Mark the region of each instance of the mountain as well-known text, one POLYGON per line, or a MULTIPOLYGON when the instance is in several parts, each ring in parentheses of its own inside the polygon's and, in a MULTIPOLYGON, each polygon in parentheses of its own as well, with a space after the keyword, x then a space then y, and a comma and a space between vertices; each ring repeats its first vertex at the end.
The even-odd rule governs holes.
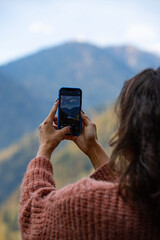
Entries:
POLYGON ((33 95, 31 95, 25 87, 14 81, 8 77, 4 76, 0 71, 0 134, 0 149, 4 148, 20 138, 24 135, 27 134, 37 128, 48 112, 49 110, 49 105, 39 99, 35 99, 33 95))
POLYGON ((100 48, 91 44, 71 42, 62 45, 46 49, 29 56, 17 60, 0 67, 0 71, 9 77, 20 83, 28 89, 30 93, 34 94, 34 96, 43 98, 51 101, 56 98, 60 87, 65 86, 81 87, 83 91, 83 101, 85 105, 90 107, 104 103, 113 101, 119 92, 120 88, 125 80, 133 76, 138 71, 148 67, 158 67, 160 62, 160 58, 152 54, 146 53, 138 50, 133 47, 126 46, 124 47, 116 47, 100 48))
POLYGON ((61 108, 61 115, 63 111, 63 115, 67 115, 69 117, 76 118, 77 114, 79 114, 79 109, 81 108, 77 107, 74 107, 70 109, 68 108, 61 108))
POLYGON ((135 48, 130 46, 101 48, 87 43, 81 43, 72 42, 61 45, 45 49, 33 54, 6 64, 0 67, 0 107, 1 111, 0 116, 0 149, 6 147, 10 144, 19 139, 27 133, 33 131, 46 116, 58 95, 59 88, 63 86, 79 87, 83 90, 82 97, 82 107, 86 112, 86 109, 108 105, 114 101, 118 94, 125 80, 131 77, 139 71, 145 68, 152 67, 157 68, 160 64, 160 58, 152 54, 140 51, 135 48))
POLYGON ((19 198, 19 190, 16 190, 4 203, 0 208, 0 239, 3 240, 21 240, 21 238, 17 221, 18 219, 18 212, 19 204, 18 206, 19 198))
POLYGON ((106 48, 106 50, 109 56, 112 57, 116 58, 117 60, 125 62, 131 68, 136 72, 138 73, 140 71, 146 68, 151 67, 156 69, 159 65, 160 67, 160 57, 159 57, 154 54, 146 52, 139 50, 132 46, 124 46, 120 47, 114 47, 106 48))
POLYGON ((5 201, 5 200, 13 191, 20 183, 21 179, 22 179, 28 163, 33 157, 35 157, 37 149, 38 149, 38 136, 37 132, 34 132, 20 140, 19 142, 15 143, 6 149, 0 151, 0 184, 1 188, 0 195, 0 204, 5 201))

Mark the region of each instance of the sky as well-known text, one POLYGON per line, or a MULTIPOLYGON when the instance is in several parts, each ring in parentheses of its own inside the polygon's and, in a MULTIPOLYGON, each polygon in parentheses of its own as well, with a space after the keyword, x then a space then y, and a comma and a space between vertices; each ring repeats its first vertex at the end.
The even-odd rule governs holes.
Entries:
POLYGON ((0 65, 4 64, 17 58, 19 58, 45 48, 62 44, 69 41, 88 42, 101 47, 113 46, 132 45, 140 49, 160 55, 160 16, 159 12, 160 6, 160 0, 82 0, 0 0, 0 65))

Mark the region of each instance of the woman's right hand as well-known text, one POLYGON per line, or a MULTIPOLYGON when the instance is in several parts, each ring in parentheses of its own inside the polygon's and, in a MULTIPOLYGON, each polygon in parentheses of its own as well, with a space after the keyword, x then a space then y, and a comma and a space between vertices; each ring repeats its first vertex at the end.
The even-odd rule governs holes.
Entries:
POLYGON ((96 125, 90 120, 88 116, 87 116, 81 112, 82 126, 81 134, 78 136, 65 135, 64 139, 68 139, 74 141, 79 148, 88 156, 94 168, 96 169, 100 167, 104 164, 108 162, 109 160, 108 156, 102 146, 98 143, 97 136, 96 125))
POLYGON ((88 116, 87 116, 81 112, 81 118, 82 122, 81 123, 81 134, 78 136, 76 136, 66 135, 65 138, 66 139, 74 141, 79 148, 87 155, 89 155, 90 149, 92 147, 97 143, 97 136, 96 125, 90 120, 88 116))

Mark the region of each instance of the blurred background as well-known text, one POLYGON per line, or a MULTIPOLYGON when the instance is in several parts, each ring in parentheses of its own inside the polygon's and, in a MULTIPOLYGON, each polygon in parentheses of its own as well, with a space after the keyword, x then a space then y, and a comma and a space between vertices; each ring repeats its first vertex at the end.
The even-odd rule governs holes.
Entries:
MULTIPOLYGON (((0 240, 20 240, 20 234, 18 228, 18 208, 20 185, 28 163, 35 155, 38 148, 38 133, 37 128, 47 115, 58 95, 59 88, 63 86, 80 87, 83 92, 83 109, 97 125, 99 140, 109 154, 108 142, 116 127, 116 120, 113 111, 114 102, 120 91, 124 81, 132 77, 137 73, 145 68, 157 68, 160 64, 160 30, 159 26, 160 18, 159 12, 160 6, 160 0, 146 0, 136 1, 114 0, 36 0, 32 1, 16 0, 0 0, 0 190, 0 240)), ((67 184, 72 183, 83 177, 89 176, 94 170, 88 158, 77 149, 73 143, 63 141, 53 155, 52 159, 57 189, 67 184)))

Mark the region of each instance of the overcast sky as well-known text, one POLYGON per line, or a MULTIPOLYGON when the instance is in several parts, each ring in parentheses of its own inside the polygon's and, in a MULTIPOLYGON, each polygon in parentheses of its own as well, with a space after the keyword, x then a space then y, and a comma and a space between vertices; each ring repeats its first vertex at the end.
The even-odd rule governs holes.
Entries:
POLYGON ((90 42, 100 46, 123 45, 127 44, 132 45, 140 49, 153 52, 160 55, 160 0, 83 0, 0 0, 0 64, 10 61, 14 59, 31 53, 43 48, 60 44, 69 41, 74 40, 83 42, 84 41, 90 42))

